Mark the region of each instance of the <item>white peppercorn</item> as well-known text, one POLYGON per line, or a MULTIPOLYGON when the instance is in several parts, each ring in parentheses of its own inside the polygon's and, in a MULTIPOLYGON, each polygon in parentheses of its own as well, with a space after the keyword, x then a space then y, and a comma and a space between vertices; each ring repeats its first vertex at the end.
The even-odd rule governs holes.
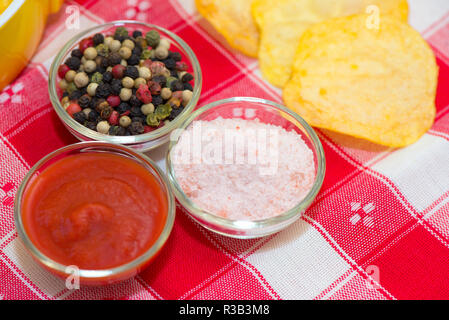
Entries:
POLYGON ((85 86, 89 83, 89 78, 85 72, 80 72, 75 75, 74 80, 75 85, 79 88, 81 88, 85 86))
POLYGON ((132 94, 132 90, 128 88, 122 88, 119 95, 121 100, 123 101, 127 101, 131 98, 132 94))
POLYGON ((84 65, 84 71, 88 72, 89 73, 93 72, 96 68, 97 67, 96 63, 92 60, 88 60, 84 65))
POLYGON ((134 49, 135 45, 133 41, 129 39, 125 39, 122 43, 122 47, 126 47, 130 49, 130 50, 134 49))
POLYGON ((167 48, 158 46, 154 51, 155 57, 159 59, 165 59, 167 58, 169 53, 167 48))
POLYGON ((139 73, 139 77, 140 77, 146 80, 149 80, 151 77, 152 76, 150 68, 144 67, 143 66, 138 68, 139 73))
POLYGON ((109 49, 113 52, 118 52, 121 47, 121 42, 118 40, 112 40, 110 44, 109 45, 109 49))
POLYGON ((95 96, 97 87, 98 87, 98 83, 90 83, 87 88, 87 92, 89 96, 95 96))
POLYGON ((128 88, 133 88, 134 86, 134 81, 131 77, 127 76, 122 79, 122 83, 123 87, 128 88))
POLYGON ((99 121, 96 127, 97 131, 100 133, 107 134, 109 131, 110 126, 108 122, 104 120, 104 121, 99 121))
POLYGON ((104 44, 108 47, 110 48, 110 46, 113 40, 114 40, 113 37, 109 36, 104 39, 104 44))
POLYGON ((84 55, 85 59, 90 60, 92 60, 96 58, 98 53, 97 54, 97 50, 93 47, 89 47, 84 50, 84 55))
POLYGON ((182 105, 185 106, 189 103, 193 95, 193 92, 189 90, 184 90, 182 93, 182 105))
POLYGON ((132 54, 132 52, 130 48, 123 46, 119 49, 119 52, 120 56, 124 59, 128 59, 132 54))
POLYGON ((163 88, 162 88, 160 96, 165 100, 169 99, 172 95, 172 92, 170 88, 165 87, 163 88))
POLYGON ((120 126, 124 127, 124 128, 128 127, 131 123, 132 121, 130 117, 125 115, 125 116, 120 117, 119 122, 120 126))
POLYGON ((68 82, 72 82, 74 79, 76 75, 76 71, 72 70, 70 70, 66 72, 65 76, 65 80, 68 82))
POLYGON ((145 104, 141 106, 141 112, 145 115, 147 115, 154 112, 155 108, 153 104, 151 103, 147 103, 149 104, 145 104))
POLYGON ((139 77, 138 78, 134 80, 134 86, 137 90, 138 89, 140 85, 148 83, 147 82, 144 78, 140 77, 139 77))
POLYGON ((170 45, 170 41, 166 38, 164 38, 160 39, 160 41, 158 47, 162 47, 167 49, 167 50, 169 49, 171 44, 170 45))

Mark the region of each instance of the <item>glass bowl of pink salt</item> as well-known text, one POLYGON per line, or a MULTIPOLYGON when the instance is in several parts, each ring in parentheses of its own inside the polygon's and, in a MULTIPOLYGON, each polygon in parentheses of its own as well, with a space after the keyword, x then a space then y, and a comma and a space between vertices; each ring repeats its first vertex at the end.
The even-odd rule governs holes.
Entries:
POLYGON ((297 114, 283 106, 274 102, 262 99, 249 97, 235 97, 210 103, 192 113, 171 136, 166 165, 170 184, 177 199, 187 213, 202 226, 216 233, 235 238, 255 238, 270 235, 283 229, 301 217, 313 201, 321 188, 325 173, 325 159, 321 142, 313 129, 297 114))

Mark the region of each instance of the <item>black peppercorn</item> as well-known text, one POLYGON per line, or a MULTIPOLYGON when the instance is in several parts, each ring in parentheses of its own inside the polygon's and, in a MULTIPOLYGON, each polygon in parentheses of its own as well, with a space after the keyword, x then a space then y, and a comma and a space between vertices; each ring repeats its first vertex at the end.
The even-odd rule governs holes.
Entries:
POLYGON ((174 93, 174 91, 180 91, 184 90, 184 86, 182 81, 178 80, 174 80, 171 84, 170 90, 171 89, 174 93))
POLYGON ((95 110, 91 110, 88 115, 87 119, 89 120, 87 121, 95 122, 97 121, 99 117, 99 113, 95 110))
POLYGON ((181 107, 178 107, 180 108, 172 108, 171 112, 167 119, 171 121, 175 119, 183 110, 185 108, 181 107))
POLYGON ((72 100, 77 100, 84 94, 79 90, 74 90, 73 92, 69 94, 69 100, 74 101, 72 100))
POLYGON ((126 135, 126 131, 127 132, 125 128, 120 126, 118 126, 118 128, 116 130, 116 135, 121 136, 122 136, 126 135))
POLYGON ((113 78, 112 73, 108 71, 105 71, 103 74, 103 81, 109 83, 110 83, 113 78))
POLYGON ((154 106, 157 106, 163 104, 163 99, 160 95, 156 95, 152 97, 152 102, 154 106))
POLYGON ((127 103, 126 102, 122 102, 116 107, 116 111, 117 110, 119 114, 121 114, 129 110, 130 110, 131 106, 127 103))
POLYGON ((85 95, 82 96, 78 99, 78 103, 82 109, 86 108, 90 106, 90 100, 91 100, 89 96, 85 94, 85 95))
POLYGON ((139 77, 139 73, 138 70, 135 66, 127 66, 124 72, 124 76, 128 76, 133 79, 135 79, 139 77))
POLYGON ((189 73, 185 73, 182 77, 181 80, 184 82, 188 82, 192 81, 194 77, 193 76, 193 75, 189 73))
POLYGON ((74 120, 80 123, 80 124, 84 124, 84 123, 86 120, 86 114, 85 116, 84 112, 80 111, 81 112, 74 113, 73 116, 74 120))
POLYGON ((112 126, 110 126, 109 131, 109 135, 119 135, 118 132, 119 134, 119 129, 122 127, 114 125, 112 126))
POLYGON ((109 65, 110 66, 114 66, 121 63, 122 58, 120 54, 117 52, 112 52, 107 58, 109 65))
POLYGON ((176 62, 175 60, 171 58, 166 58, 168 59, 164 59, 162 62, 165 64, 166 68, 170 69, 174 69, 176 66, 176 62))
POLYGON ((134 106, 130 108, 130 115, 128 115, 132 118, 134 117, 138 117, 143 116, 143 114, 140 107, 138 107, 134 106))
POLYGON ((81 59, 83 56, 83 54, 80 49, 77 48, 77 49, 72 50, 71 55, 73 57, 75 57, 81 59))
POLYGON ((89 129, 96 131, 96 122, 94 121, 86 121, 84 125, 89 129))
POLYGON ((166 77, 162 75, 157 75, 152 78, 152 81, 158 83, 161 87, 165 87, 166 85, 166 77))
POLYGON ((142 123, 140 122, 132 122, 130 126, 128 127, 129 131, 132 135, 135 135, 140 134, 144 132, 144 127, 142 123))
POLYGON ((135 38, 140 37, 138 36, 142 36, 142 32, 139 30, 135 30, 134 32, 133 30, 132 36, 135 38))
POLYGON ((142 113, 142 117, 134 117, 132 118, 132 122, 139 122, 144 123, 145 119, 145 118, 142 113))
POLYGON ((186 82, 184 83, 183 84, 184 90, 188 90, 193 91, 193 88, 191 84, 186 82))
POLYGON ((142 53, 142 49, 137 43, 136 45, 132 50, 132 54, 134 55, 138 55, 136 56, 140 57, 142 53))
POLYGON ((178 52, 174 52, 170 51, 169 53, 169 57, 176 61, 181 61, 182 59, 182 57, 180 53, 178 52))
POLYGON ((122 88, 122 85, 121 80, 117 79, 112 79, 111 82, 110 87, 111 85, 111 92, 115 95, 119 95, 122 88))
POLYGON ((105 98, 109 96, 112 92, 111 87, 108 83, 100 83, 97 88, 96 91, 96 96, 100 98, 105 98))
POLYGON ((176 69, 172 69, 170 70, 169 68, 170 74, 170 76, 175 77, 179 76, 178 75, 178 71, 176 69))
POLYGON ((138 65, 140 61, 140 54, 132 54, 128 60, 127 61, 128 65, 138 65))
POLYGON ((104 56, 102 60, 101 58, 100 65, 101 67, 106 69, 107 68, 109 67, 109 59, 105 57, 104 56))
POLYGON ((104 42, 104 38, 103 34, 99 33, 98 33, 94 35, 92 39, 94 45, 96 46, 104 42))
POLYGON ((79 68, 81 64, 81 60, 79 58, 72 56, 67 59, 66 58, 65 64, 71 69, 77 71, 79 68))
POLYGON ((139 100, 135 94, 133 94, 129 100, 129 104, 133 107, 138 107, 140 108, 143 103, 139 100))

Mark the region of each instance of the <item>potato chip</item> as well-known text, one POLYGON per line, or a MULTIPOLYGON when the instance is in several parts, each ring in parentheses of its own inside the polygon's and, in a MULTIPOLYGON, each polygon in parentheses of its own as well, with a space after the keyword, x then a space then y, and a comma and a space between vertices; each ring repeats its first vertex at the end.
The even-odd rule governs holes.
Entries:
POLYGON ((291 75, 291 68, 298 43, 303 32, 310 26, 329 18, 337 17, 366 12, 371 14, 374 19, 380 14, 391 14, 407 22, 408 9, 407 0, 255 0, 252 6, 252 14, 261 34, 258 54, 260 67, 263 75, 272 84, 279 87, 283 87, 291 75))
POLYGON ((282 92, 285 105, 295 111, 313 126, 324 128, 369 140, 376 143, 393 147, 407 146, 417 140, 432 126, 435 115, 435 100, 438 70, 433 52, 419 33, 400 20, 381 15, 379 28, 372 27, 368 15, 356 15, 348 17, 332 19, 315 25, 308 29, 301 38, 293 67, 293 75, 282 92))
POLYGON ((230 45, 234 48, 251 57, 257 57, 259 37, 259 33, 251 14, 251 5, 254 0, 195 0, 196 6, 200 14, 211 23, 216 30, 223 35, 230 45))

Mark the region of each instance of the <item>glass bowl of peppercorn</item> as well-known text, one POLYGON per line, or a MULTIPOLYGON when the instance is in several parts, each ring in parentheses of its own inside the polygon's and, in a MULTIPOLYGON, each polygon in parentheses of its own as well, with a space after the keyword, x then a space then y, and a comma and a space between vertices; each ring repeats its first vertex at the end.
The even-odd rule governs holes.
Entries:
POLYGON ((57 114, 69 131, 81 141, 95 140, 126 145, 140 151, 147 151, 168 142, 171 131, 178 127, 190 114, 198 102, 202 85, 202 78, 200 65, 192 49, 180 37, 165 29, 155 25, 134 21, 121 20, 102 24, 83 31, 66 43, 55 58, 50 68, 49 81, 49 93, 52 104, 57 114))

